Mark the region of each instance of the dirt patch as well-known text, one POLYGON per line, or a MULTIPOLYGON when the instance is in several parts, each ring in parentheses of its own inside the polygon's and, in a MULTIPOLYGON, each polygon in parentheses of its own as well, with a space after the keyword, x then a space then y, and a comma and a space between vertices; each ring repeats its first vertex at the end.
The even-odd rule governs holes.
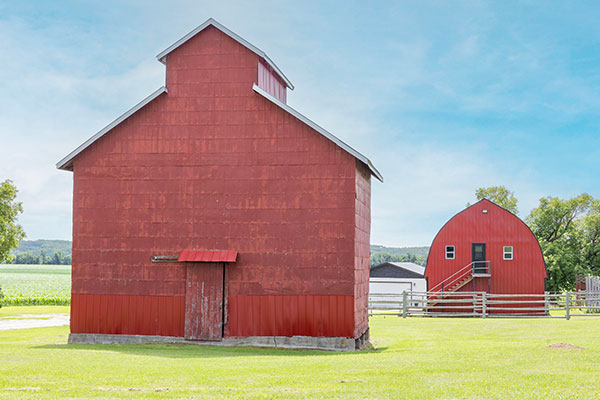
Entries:
POLYGON ((69 325, 69 314, 49 314, 29 315, 25 314, 12 317, 0 317, 0 331, 5 330, 24 329, 40 327, 45 327, 69 325))
POLYGON ((576 350, 585 350, 585 348, 578 346, 566 343, 556 343, 558 344, 554 344, 547 346, 546 347, 546 348, 553 349, 557 349, 576 350))

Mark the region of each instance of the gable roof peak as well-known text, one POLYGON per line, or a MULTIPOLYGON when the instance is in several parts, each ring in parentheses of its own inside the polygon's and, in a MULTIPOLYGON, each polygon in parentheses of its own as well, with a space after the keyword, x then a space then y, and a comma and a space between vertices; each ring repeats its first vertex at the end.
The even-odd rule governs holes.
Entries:
POLYGON ((197 34, 205 29, 209 26, 213 26, 253 52, 264 60, 286 84, 287 88, 293 90, 294 86, 291 82, 273 61, 268 56, 265 52, 255 46, 220 23, 211 17, 167 48, 156 56, 161 63, 166 64, 166 56, 173 51, 185 43, 197 34))

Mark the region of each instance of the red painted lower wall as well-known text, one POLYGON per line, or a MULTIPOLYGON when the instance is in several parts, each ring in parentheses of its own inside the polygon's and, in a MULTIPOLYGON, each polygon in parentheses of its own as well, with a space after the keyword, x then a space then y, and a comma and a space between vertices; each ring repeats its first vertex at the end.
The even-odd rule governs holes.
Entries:
MULTIPOLYGON (((310 295, 268 296, 235 295, 229 297, 225 336, 234 337, 261 336, 307 336, 352 337, 354 332, 353 305, 354 301, 353 296, 328 295, 310 295)), ((121 334, 169 336, 183 337, 185 320, 185 296, 110 295, 104 294, 72 294, 71 313, 71 333, 121 334)))
POLYGON ((317 336, 340 337, 353 337, 354 324, 353 315, 353 296, 349 295, 266 295, 262 296, 242 295, 233 295, 228 298, 229 309, 228 318, 229 336, 234 337, 259 336, 317 336))
POLYGON ((185 296, 114 295, 95 294, 72 294, 71 301, 71 333, 127 334, 170 336, 184 337, 184 310, 185 296))

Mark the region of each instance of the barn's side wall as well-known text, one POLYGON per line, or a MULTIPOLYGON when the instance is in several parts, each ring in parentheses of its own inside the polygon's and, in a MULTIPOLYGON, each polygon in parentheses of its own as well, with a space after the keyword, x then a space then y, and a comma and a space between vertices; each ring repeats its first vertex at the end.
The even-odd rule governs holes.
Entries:
POLYGON ((425 274, 428 279, 430 289, 449 276, 472 262, 472 243, 486 243, 486 258, 491 261, 491 282, 486 278, 475 278, 474 283, 467 284, 462 291, 491 291, 491 293, 544 294, 546 273, 543 257, 537 240, 525 224, 514 215, 490 202, 484 200, 457 214, 441 229, 431 246, 425 274), (454 245, 456 250, 455 260, 445 260, 445 245, 454 245), (514 260, 503 260, 503 246, 514 246, 514 260), (485 208, 488 214, 482 213, 485 208))
POLYGON ((74 160, 74 220, 72 333, 118 333, 183 336, 185 265, 178 263, 151 263, 150 256, 175 254, 184 249, 238 250, 238 262, 227 265, 225 273, 227 298, 225 336, 281 336, 302 335, 351 337, 366 327, 365 311, 360 312, 362 326, 355 328, 354 320, 358 309, 353 296, 359 292, 362 307, 368 283, 368 260, 364 284, 361 266, 368 254, 368 223, 361 221, 361 258, 355 258, 355 201, 356 173, 355 158, 252 90, 257 78, 258 56, 211 26, 167 56, 167 91, 83 152, 74 160), (360 286, 354 287, 355 275, 361 278, 360 286))
POLYGON ((364 333, 368 328, 368 300, 369 284, 370 262, 370 236, 371 206, 370 202, 371 196, 371 177, 370 173, 362 163, 356 161, 355 196, 355 230, 354 253, 354 336, 358 337, 364 333))

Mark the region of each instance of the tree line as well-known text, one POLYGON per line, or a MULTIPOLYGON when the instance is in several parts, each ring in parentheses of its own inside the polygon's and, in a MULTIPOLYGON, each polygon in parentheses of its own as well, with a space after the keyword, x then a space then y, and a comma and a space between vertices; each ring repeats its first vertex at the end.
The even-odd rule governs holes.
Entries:
POLYGON ((72 260, 71 255, 66 254, 61 251, 57 251, 52 255, 48 255, 42 250, 39 255, 29 252, 20 253, 13 256, 12 260, 7 263, 14 264, 44 264, 48 265, 52 264, 57 265, 70 265, 72 260))
POLYGON ((380 252, 376 253, 371 253, 371 266, 375 266, 383 263, 390 262, 411 262, 420 265, 424 266, 426 261, 426 255, 416 255, 411 253, 401 254, 392 254, 385 252, 380 252))

